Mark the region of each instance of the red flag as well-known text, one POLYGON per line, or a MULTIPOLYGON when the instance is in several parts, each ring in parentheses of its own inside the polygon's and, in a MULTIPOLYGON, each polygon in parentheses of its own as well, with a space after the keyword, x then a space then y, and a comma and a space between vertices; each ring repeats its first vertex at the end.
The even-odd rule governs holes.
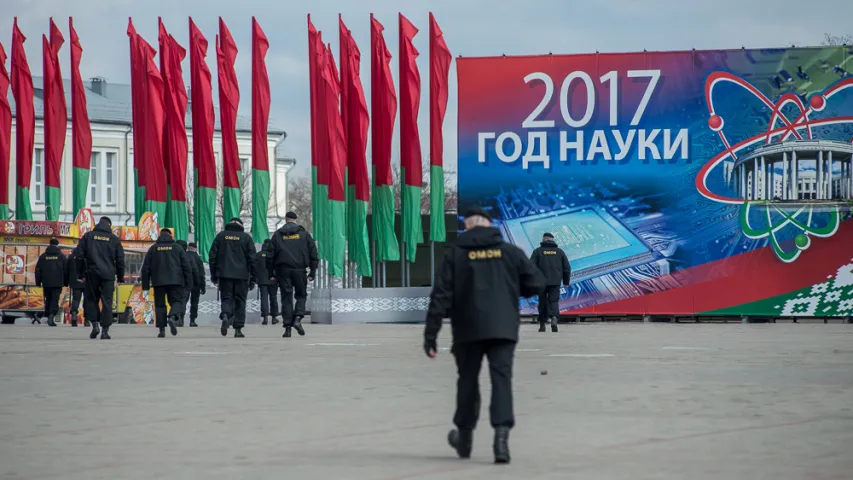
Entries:
MULTIPOLYGON (((165 127, 163 139, 164 164, 167 174, 167 181, 170 189, 172 201, 186 202, 186 183, 188 148, 185 120, 188 99, 182 73, 181 63, 186 56, 186 50, 167 32, 161 18, 159 24, 160 60, 161 65, 160 72, 164 83, 165 127)), ((169 227, 179 228, 175 224, 169 227)))
POLYGON ((267 138, 270 104, 270 91, 269 80, 265 63, 265 57, 270 45, 266 36, 255 18, 253 16, 252 59, 252 169, 269 170, 267 138))
MULTIPOLYGON (((166 190, 166 178, 163 157, 163 136, 165 116, 164 93, 165 88, 163 79, 153 59, 157 51, 141 37, 137 36, 140 59, 143 63, 145 77, 142 119, 145 125, 144 131, 142 167, 146 183, 145 198, 146 202, 157 202, 159 208, 163 208, 167 199, 166 190)), ((164 214, 157 218, 165 218, 164 214)))
POLYGON ((420 76, 416 61, 419 54, 413 43, 413 38, 419 31, 407 18, 400 14, 399 18, 400 50, 399 58, 400 104, 400 149, 401 165, 405 170, 404 184, 412 186, 422 187, 422 160, 419 133, 417 124, 420 98, 420 76))
POLYGON ((326 48, 323 43, 321 33, 316 30, 309 17, 309 56, 311 60, 310 79, 313 94, 311 100, 312 157, 312 165, 317 171, 317 184, 322 185, 328 185, 328 131, 325 120, 325 86, 323 77, 326 63, 326 48))
POLYGON ((397 100, 393 78, 390 66, 391 55, 384 40, 383 33, 384 28, 371 14, 371 109, 372 125, 371 136, 372 162, 374 170, 374 180, 376 185, 393 186, 393 181, 391 167, 392 143, 394 126, 397 110, 397 100))
MULTIPOLYGON (((78 36, 73 26, 73 20, 69 17, 69 29, 71 41, 71 75, 72 97, 72 139, 73 143, 72 158, 73 167, 88 171, 90 166, 92 147, 92 138, 86 100, 85 89, 79 69, 82 55, 82 47, 78 36)), ((75 205, 75 214, 78 207, 75 205)))
POLYGON ((355 199, 361 201, 369 201, 369 179, 366 161, 366 152, 367 138, 370 120, 360 75, 360 64, 361 58, 359 49, 351 33, 341 21, 342 32, 346 32, 346 42, 342 42, 341 52, 346 52, 346 69, 341 69, 342 92, 341 101, 342 105, 341 110, 346 112, 347 118, 344 124, 347 141, 347 150, 348 184, 355 186, 355 199))
POLYGON ((240 95, 234 65, 238 51, 235 43, 224 21, 219 17, 219 35, 217 39, 217 53, 220 108, 220 126, 222 134, 223 184, 225 191, 224 217, 226 221, 235 217, 240 217, 240 185, 238 173, 241 169, 236 136, 236 118, 240 95))
POLYGON ((7 57, 5 50, 0 42, 0 220, 6 220, 8 216, 9 193, 8 189, 9 185, 11 142, 11 121, 12 117, 11 106, 7 98, 10 82, 10 78, 5 65, 7 57))
POLYGON ((439 27, 432 13, 430 13, 430 164, 443 167, 443 137, 442 128, 448 101, 448 83, 449 69, 453 58, 443 37, 443 33, 439 27))
POLYGON ((199 187, 215 189, 217 184, 215 158, 213 147, 213 140, 215 125, 215 116, 212 95, 212 75, 205 59, 208 47, 208 41, 190 18, 191 94, 193 154, 194 167, 197 171, 195 179, 199 187))
POLYGON ((329 200, 345 202, 344 171, 346 164, 346 138, 341 119, 339 107, 340 84, 338 72, 331 49, 330 44, 325 51, 325 69, 323 73, 323 79, 325 83, 325 97, 324 101, 326 126, 328 132, 329 158, 328 174, 329 186, 329 200))
POLYGON ((339 13, 339 55, 340 75, 339 79, 340 83, 340 114, 344 133, 347 135, 349 131, 348 124, 349 119, 348 114, 348 99, 349 93, 347 83, 349 76, 349 43, 350 32, 342 20, 342 15, 339 13))
POLYGON ((316 103, 318 94, 317 82, 319 75, 318 71, 317 58, 318 53, 316 47, 318 43, 322 45, 322 41, 318 39, 319 33, 311 21, 309 13, 308 15, 308 35, 309 57, 309 86, 310 108, 310 121, 311 153, 312 167, 316 167, 318 158, 317 147, 318 136, 317 125, 317 118, 318 112, 316 103))
POLYGON ((67 109, 63 81, 61 73, 58 54, 61 47, 64 43, 64 38, 51 17, 50 22, 50 38, 43 36, 43 71, 45 150, 45 170, 46 220, 57 220, 60 212, 60 181, 61 167, 67 127, 67 109))
POLYGON ((32 212, 28 190, 30 186, 34 148, 35 119, 34 106, 34 89, 31 75, 24 47, 25 37, 17 26, 17 18, 15 18, 13 28, 11 74, 12 72, 11 85, 16 105, 16 183, 18 192, 16 198, 16 218, 20 220, 32 220, 32 212))
MULTIPOLYGON (((130 47, 131 81, 132 123, 134 159, 133 164, 137 177, 137 187, 145 187, 146 183, 144 173, 145 169, 141 168, 143 157, 143 142, 145 126, 143 120, 142 112, 144 103, 145 81, 144 70, 139 48, 139 37, 129 17, 127 32, 129 39, 130 47)), ((137 189, 135 207, 135 212, 137 223, 144 212, 142 208, 143 196, 137 189)))

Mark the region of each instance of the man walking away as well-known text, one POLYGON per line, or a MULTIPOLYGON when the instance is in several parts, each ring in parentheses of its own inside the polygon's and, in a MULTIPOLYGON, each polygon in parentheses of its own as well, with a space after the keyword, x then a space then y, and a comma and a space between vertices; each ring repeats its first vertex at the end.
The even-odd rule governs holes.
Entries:
POLYGON ((84 234, 78 245, 79 255, 77 259, 78 275, 82 273, 85 279, 84 306, 84 314, 93 327, 89 337, 94 340, 100 331, 102 339, 110 339, 108 332, 113 320, 112 310, 113 306, 113 297, 115 290, 115 282, 124 283, 125 265, 125 259, 123 247, 120 240, 111 230, 111 221, 109 217, 101 217, 93 230, 84 234))
MULTIPOLYGON (((75 247, 71 254, 67 258, 65 271, 66 277, 66 285, 70 288, 71 298, 70 310, 71 322, 72 327, 78 327, 78 315, 80 304, 82 298, 85 285, 79 278, 77 264, 77 258, 80 254, 79 247, 75 247)), ((85 326, 89 326, 89 320, 87 316, 85 322, 85 326)))
POLYGON ((260 295, 261 307, 262 325, 267 325, 270 319, 273 325, 279 324, 279 306, 277 296, 277 285, 267 265, 267 258, 269 254, 270 244, 270 240, 268 239, 263 242, 261 251, 256 255, 256 270, 258 274, 258 286, 260 295))
POLYGON ((277 231, 273 236, 270 243, 270 249, 267 259, 269 271, 273 272, 280 288, 282 300, 281 309, 285 330, 283 337, 287 338, 291 337, 291 328, 295 329, 300 336, 306 334, 301 322, 306 313, 305 308, 307 296, 307 283, 313 280, 319 261, 316 244, 310 234, 302 227, 296 223, 297 215, 293 212, 287 212, 285 216, 286 224, 277 231), (293 299, 295 293, 296 303, 294 308, 293 299), (306 269, 310 270, 306 278, 306 269))
POLYGON ((209 262, 211 273, 211 281, 219 286, 221 301, 221 309, 220 318, 222 322, 220 331, 223 336, 227 336, 228 328, 233 324, 235 331, 235 338, 244 338, 242 330, 245 325, 246 309, 246 301, 249 291, 253 289, 257 279, 257 274, 255 270, 255 260, 256 250, 251 236, 244 231, 243 223, 240 219, 235 217, 230 220, 223 231, 216 236, 210 249, 209 262))
MULTIPOLYGON (((194 260, 190 255, 188 251, 188 245, 186 241, 182 240, 178 240, 174 242, 181 247, 190 264, 191 270, 191 280, 189 284, 185 285, 184 304, 190 299, 191 293, 194 288, 199 275, 197 268, 198 268, 194 260)), ((178 326, 183 328, 185 319, 185 310, 178 320, 178 326)))
POLYGON ((201 258, 198 254, 197 245, 192 242, 188 244, 188 254, 196 266, 195 271, 198 274, 193 283, 193 287, 190 294, 190 327, 198 327, 195 321, 198 316, 198 308, 201 295, 206 294, 206 282, 205 277, 204 264, 201 258))
POLYGON ((568 288, 571 278, 571 269, 567 256, 563 250, 557 246, 552 233, 544 233, 539 247, 535 249, 530 260, 541 270, 546 279, 546 286, 539 294, 538 310, 540 327, 539 332, 546 332, 546 324, 550 318, 552 332, 558 332, 558 325, 560 290, 561 282, 568 288))
POLYGON ((54 319, 58 312, 59 306, 59 300, 63 286, 67 285, 65 272, 66 260, 66 256, 60 252, 58 239, 52 238, 49 245, 43 254, 38 258, 35 269, 35 280, 36 286, 43 288, 45 313, 47 320, 47 324, 52 327, 56 326, 54 319))
POLYGON ((149 248, 144 259, 141 271, 141 279, 143 291, 148 291, 153 285, 154 289, 155 317, 156 325, 159 330, 158 338, 165 338, 165 328, 167 323, 173 336, 178 334, 177 323, 184 313, 186 300, 187 286, 192 284, 192 270, 189 257, 180 245, 175 242, 170 230, 163 228, 160 232, 157 242, 149 248), (167 301, 170 308, 167 312, 167 301))
POLYGON ((518 299, 535 295, 546 284, 543 276, 518 247, 504 242, 498 229, 492 227, 488 213, 479 206, 465 213, 465 230, 445 257, 431 295, 424 336, 424 350, 428 357, 435 358, 438 350, 437 339, 444 317, 450 315, 453 340, 451 351, 455 358, 458 371, 456 409, 453 421, 457 428, 448 433, 448 442, 461 458, 470 458, 473 440, 473 433, 478 419, 481 399, 478 382, 483 356, 488 358, 492 389, 490 411, 490 420, 495 432, 493 446, 495 463, 510 463, 510 454, 508 444, 509 431, 514 425, 514 419, 511 382, 514 352, 518 338, 520 320, 518 299))

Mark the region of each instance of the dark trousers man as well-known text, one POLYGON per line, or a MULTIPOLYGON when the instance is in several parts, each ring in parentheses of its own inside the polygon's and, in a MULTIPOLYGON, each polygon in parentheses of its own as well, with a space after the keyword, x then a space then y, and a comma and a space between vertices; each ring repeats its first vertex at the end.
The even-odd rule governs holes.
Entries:
POLYGON ((503 427, 512 428, 514 424, 512 389, 512 371, 516 342, 505 340, 490 340, 486 341, 456 344, 452 349, 458 372, 456 410, 453 421, 460 431, 473 431, 478 421, 481 402, 479 386, 479 376, 483 357, 487 356, 492 388, 490 408, 490 419, 492 427, 503 427))
POLYGON ((194 322, 198 316, 198 308, 201 294, 201 290, 198 288, 194 288, 190 290, 189 298, 190 304, 190 310, 189 314, 190 318, 190 326, 194 327, 198 325, 194 322))
POLYGON ((545 324, 551 321, 551 325, 552 331, 557 331, 557 319, 559 315, 560 285, 553 286, 546 286, 539 296, 538 309, 538 318, 540 325, 540 331, 545 331, 545 324))
POLYGON ((248 280, 228 279, 223 278, 219 280, 221 316, 227 317, 232 325, 236 329, 241 329, 245 326, 246 308, 246 303, 248 292, 248 280))
POLYGON ((174 322, 170 323, 168 321, 168 317, 172 317, 173 320, 181 319, 185 312, 186 296, 187 290, 181 286, 166 286, 162 287, 154 287, 155 321, 157 327, 162 333, 168 322, 172 336, 177 334, 174 322), (169 308, 167 312, 167 300, 169 305, 169 308))
POLYGON ((260 285, 258 286, 260 294, 261 310, 261 314, 265 323, 269 315, 275 317, 280 314, 279 309, 279 304, 277 294, 278 286, 274 284, 267 285, 260 285))
MULTIPOLYGON (((73 288, 75 289, 71 289, 71 299, 70 312, 72 319, 72 326, 76 326, 76 321, 81 301, 83 294, 83 289, 73 288)), ((86 327, 89 323, 89 318, 86 318, 86 327)))
POLYGON ((101 333, 101 339, 109 339, 108 331, 113 321, 112 309, 113 307, 113 299, 115 288, 114 279, 105 280, 87 275, 86 282, 84 308, 84 312, 85 318, 89 320, 93 329, 90 334, 90 338, 95 339, 100 331, 99 326, 104 330, 101 333))
POLYGON ((61 295, 62 289, 61 287, 55 288, 44 287, 43 289, 44 299, 44 306, 45 308, 44 313, 47 318, 47 324, 50 326, 56 326, 54 319, 55 315, 58 313, 59 307, 59 299, 61 295))
POLYGON ((289 337, 291 327, 296 329, 299 335, 304 335, 305 333, 300 321, 306 314, 305 308, 307 297, 307 276, 304 270, 279 269, 276 275, 281 291, 281 299, 282 297, 281 309, 285 330, 284 337, 289 337), (294 295, 296 300, 294 305, 294 295))

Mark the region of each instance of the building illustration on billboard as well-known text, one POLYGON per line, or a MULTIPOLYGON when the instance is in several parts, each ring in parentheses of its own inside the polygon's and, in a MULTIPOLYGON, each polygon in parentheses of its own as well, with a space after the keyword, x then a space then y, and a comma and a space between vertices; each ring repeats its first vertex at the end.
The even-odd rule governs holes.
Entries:
MULTIPOLYGON (((853 77, 849 73, 853 50, 848 47, 662 52, 459 59, 459 210, 475 203, 491 209, 505 238, 531 254, 544 232, 552 232, 569 257, 573 272, 571 286, 562 292, 561 311, 568 314, 647 314, 676 315, 715 314, 781 316, 848 316, 853 314, 853 226, 850 220, 853 192, 853 77)), ((522 312, 535 313, 537 298, 521 300, 522 312)))

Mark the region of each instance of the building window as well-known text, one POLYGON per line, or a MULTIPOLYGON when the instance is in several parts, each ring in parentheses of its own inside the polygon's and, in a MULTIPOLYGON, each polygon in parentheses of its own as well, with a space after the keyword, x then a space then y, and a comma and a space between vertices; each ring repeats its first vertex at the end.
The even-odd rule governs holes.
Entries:
POLYGON ((93 151, 91 158, 90 173, 90 205, 95 206, 112 207, 116 205, 117 159, 117 154, 113 151, 93 151))
POLYGON ((32 173, 32 180, 34 200, 36 204, 44 204, 45 200, 45 187, 44 152, 43 148, 35 148, 34 153, 34 159, 32 173))
POLYGON ((240 157, 240 184, 245 186, 245 182, 247 182, 251 177, 251 166, 250 161, 248 157, 240 157))

